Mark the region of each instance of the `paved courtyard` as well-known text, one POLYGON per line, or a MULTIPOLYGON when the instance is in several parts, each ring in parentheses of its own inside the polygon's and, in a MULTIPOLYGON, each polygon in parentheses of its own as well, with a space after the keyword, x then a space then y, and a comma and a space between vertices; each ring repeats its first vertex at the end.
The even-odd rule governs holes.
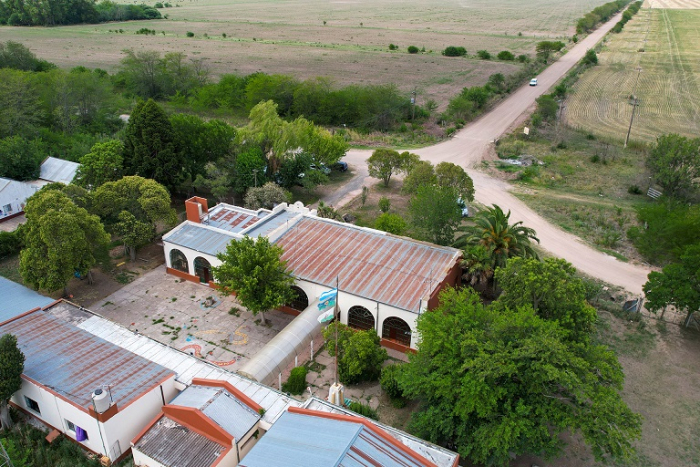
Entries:
POLYGON ((256 354, 270 339, 291 322, 293 316, 276 311, 265 313, 269 325, 263 325, 259 314, 256 318, 232 297, 223 295, 213 289, 166 274, 164 266, 160 266, 92 306, 91 310, 126 327, 173 347, 195 355, 230 371, 236 371, 249 358, 256 354), (205 303, 209 296, 212 304, 205 303))

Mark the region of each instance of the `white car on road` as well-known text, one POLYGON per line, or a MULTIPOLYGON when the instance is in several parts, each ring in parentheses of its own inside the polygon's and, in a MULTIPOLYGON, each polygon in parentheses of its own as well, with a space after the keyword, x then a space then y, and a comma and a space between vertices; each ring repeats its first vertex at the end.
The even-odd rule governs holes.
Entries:
POLYGON ((538 80, 537 78, 533 78, 532 80, 531 78, 529 85, 532 86, 537 86, 538 82, 538 80))

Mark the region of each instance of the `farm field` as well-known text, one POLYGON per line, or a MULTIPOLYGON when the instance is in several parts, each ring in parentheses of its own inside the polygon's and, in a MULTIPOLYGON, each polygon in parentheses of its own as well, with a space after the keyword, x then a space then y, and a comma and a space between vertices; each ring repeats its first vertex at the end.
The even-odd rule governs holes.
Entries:
POLYGON ((476 60, 476 50, 485 49, 495 54, 502 50, 533 56, 536 42, 552 38, 564 39, 573 35, 575 23, 579 17, 605 1, 591 0, 568 2, 560 0, 536 0, 525 7, 517 0, 478 0, 467 3, 456 0, 362 1, 280 0, 252 1, 199 0, 195 1, 171 1, 172 7, 159 10, 169 19, 159 20, 40 28, 0 27, 0 41, 15 40, 27 45, 40 57, 67 68, 80 65, 114 71, 123 55, 122 49, 170 51, 184 52, 189 58, 204 58, 215 77, 225 73, 248 74, 258 71, 293 75, 301 79, 323 76, 331 77, 338 85, 395 83, 405 91, 418 90, 419 100, 434 99, 442 104, 465 86, 482 85, 492 73, 510 74, 518 70, 520 65, 510 62, 476 60), (439 52, 449 45, 464 46, 471 58, 450 58, 441 56, 439 52), (410 44, 425 49, 427 53, 411 55, 405 51, 410 44), (140 28, 154 29, 157 35, 135 35, 140 28), (389 52, 389 44, 399 45, 398 51, 389 52))
MULTIPOLYGON (((574 86, 571 94, 565 104, 564 117, 570 126, 620 140, 624 139, 628 129, 633 108, 631 96, 636 94, 639 100, 638 112, 635 117, 630 140, 649 142, 661 134, 671 132, 693 137, 700 133, 700 9, 651 9, 645 8, 634 17, 620 34, 611 34, 599 55, 599 65, 586 72, 574 86)), ((690 5, 693 1, 673 3, 690 5)))

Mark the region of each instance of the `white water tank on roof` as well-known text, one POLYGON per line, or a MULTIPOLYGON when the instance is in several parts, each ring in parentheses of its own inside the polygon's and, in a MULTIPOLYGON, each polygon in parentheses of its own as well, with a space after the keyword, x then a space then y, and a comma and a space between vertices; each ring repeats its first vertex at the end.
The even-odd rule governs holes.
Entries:
POLYGON ((92 395, 92 400, 95 411, 99 413, 103 413, 109 409, 110 405, 110 399, 108 395, 104 390, 100 388, 95 390, 92 395))

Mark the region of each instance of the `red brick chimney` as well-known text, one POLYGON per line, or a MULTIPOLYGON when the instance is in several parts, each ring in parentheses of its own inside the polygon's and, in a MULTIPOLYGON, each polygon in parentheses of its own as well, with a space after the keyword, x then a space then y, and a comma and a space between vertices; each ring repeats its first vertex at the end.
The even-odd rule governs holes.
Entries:
POLYGON ((185 201, 186 213, 187 220, 192 222, 199 223, 202 215, 208 213, 207 199, 198 197, 195 196, 185 201))

